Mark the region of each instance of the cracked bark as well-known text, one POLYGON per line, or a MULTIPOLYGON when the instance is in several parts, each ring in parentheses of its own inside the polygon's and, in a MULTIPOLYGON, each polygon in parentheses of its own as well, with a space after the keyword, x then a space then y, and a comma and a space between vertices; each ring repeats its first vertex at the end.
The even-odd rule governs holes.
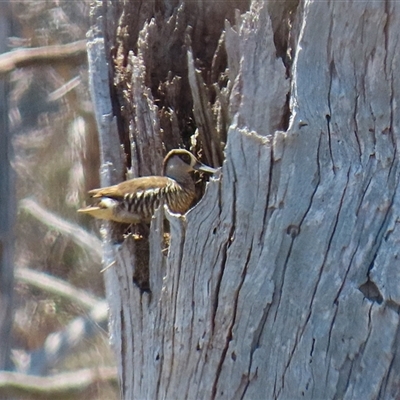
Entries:
MULTIPOLYGON (((10 83, 8 77, 3 75, 0 80, 0 167, 2 172, 0 178, 0 199, 1 204, 0 211, 0 337, 2 345, 0 347, 0 369, 7 370, 13 366, 10 357, 11 332, 13 320, 13 297, 14 275, 14 237, 15 199, 14 176, 11 164, 12 160, 12 133, 9 127, 9 102, 8 95, 10 83)), ((0 55, 7 51, 7 42, 11 32, 11 18, 10 7, 7 1, 2 4, 0 12, 0 55)))
MULTIPOLYGON (((397 73, 400 65, 400 4, 394 1, 376 2, 285 2, 252 1, 248 12, 241 15, 225 2, 189 3, 175 11, 155 1, 156 18, 150 21, 153 10, 143 7, 132 26, 106 35, 115 58, 108 57, 121 73, 125 65, 136 66, 134 97, 129 97, 129 81, 113 80, 122 123, 130 137, 133 173, 158 172, 161 144, 157 129, 162 126, 173 140, 164 146, 178 146, 176 128, 185 130, 193 104, 201 104, 192 115, 210 124, 212 115, 223 115, 228 129, 225 159, 220 176, 210 181, 203 199, 183 217, 165 213, 170 225, 170 244, 167 254, 163 254, 162 215, 154 219, 150 234, 150 293, 143 293, 130 280, 137 261, 128 240, 117 247, 108 241, 107 260, 117 259, 116 267, 107 270, 113 340, 118 357, 124 399, 189 399, 395 399, 400 397, 399 320, 400 298, 399 242, 399 167, 397 145, 400 135, 400 79, 397 73), (197 81, 211 89, 210 81, 213 52, 224 39, 227 64, 226 85, 219 88, 220 110, 212 100, 194 103, 190 98, 197 90, 189 90, 197 81), (202 66, 202 79, 188 81, 187 50, 183 51, 185 34, 191 35, 194 67, 202 66), (158 89, 164 89, 160 113, 151 107, 158 89), (151 115, 140 131, 138 109, 151 115), (284 29, 277 20, 291 21, 284 29), (147 88, 144 96, 140 96, 140 88, 147 88), (200 110, 210 106, 214 113, 200 110), (148 158, 154 162, 139 164, 148 158)), ((115 15, 129 5, 115 1, 107 3, 109 15, 115 15)), ((247 4, 238 1, 235 5, 244 12, 247 4)), ((123 18, 136 18, 128 9, 123 18)), ((206 97, 203 85, 196 93, 206 97)))

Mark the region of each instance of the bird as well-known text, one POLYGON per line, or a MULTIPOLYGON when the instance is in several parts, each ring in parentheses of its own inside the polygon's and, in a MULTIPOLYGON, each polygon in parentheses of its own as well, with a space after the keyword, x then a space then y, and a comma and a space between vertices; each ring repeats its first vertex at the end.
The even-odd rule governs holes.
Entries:
POLYGON ((79 209, 79 213, 88 214, 98 219, 109 220, 116 222, 130 224, 149 223, 155 211, 163 201, 173 213, 183 214, 187 212, 195 197, 195 184, 191 175, 191 171, 201 171, 213 174, 218 170, 201 163, 192 153, 183 149, 173 149, 165 157, 163 163, 163 176, 148 176, 131 179, 112 186, 90 190, 89 195, 98 201, 94 205, 79 209))

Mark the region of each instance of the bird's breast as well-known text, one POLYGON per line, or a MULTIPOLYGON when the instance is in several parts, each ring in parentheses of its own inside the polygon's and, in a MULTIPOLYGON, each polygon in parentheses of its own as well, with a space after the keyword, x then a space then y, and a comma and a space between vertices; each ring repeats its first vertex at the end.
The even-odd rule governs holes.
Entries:
POLYGON ((182 186, 175 182, 174 182, 170 190, 166 190, 165 196, 165 200, 167 205, 171 212, 176 213, 184 214, 189 209, 192 202, 195 196, 194 185, 187 186, 182 186))

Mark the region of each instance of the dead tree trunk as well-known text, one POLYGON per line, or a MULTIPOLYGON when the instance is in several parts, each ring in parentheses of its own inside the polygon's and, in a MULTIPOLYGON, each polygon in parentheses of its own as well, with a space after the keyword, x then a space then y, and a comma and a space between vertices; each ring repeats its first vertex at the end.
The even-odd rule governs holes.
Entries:
MULTIPOLYGON (((202 200, 185 216, 166 215, 171 227, 168 253, 162 253, 160 216, 151 227, 149 273, 150 293, 142 292, 131 280, 138 262, 131 240, 117 246, 106 239, 106 264, 116 259, 116 265, 107 271, 112 339, 117 352, 124 399, 395 399, 400 397, 399 325, 400 273, 398 257, 400 236, 398 217, 400 210, 398 141, 400 137, 400 74, 400 3, 393 0, 382 2, 252 1, 246 13, 247 3, 205 1, 180 5, 174 1, 170 9, 158 2, 105 2, 96 10, 109 18, 98 38, 91 41, 92 51, 106 33, 105 49, 110 65, 111 95, 120 136, 135 174, 158 173, 162 146, 178 146, 191 115, 198 129, 198 138, 204 149, 209 146, 208 161, 218 164, 219 150, 217 143, 227 141, 221 176, 211 181, 202 200)), ((106 162, 110 162, 104 111, 111 115, 111 106, 101 109, 95 101, 106 162)), ((101 86, 91 86, 97 100, 110 90, 106 79, 101 86)), ((91 70, 105 61, 103 57, 92 57, 91 70)))
MULTIPOLYGON (((10 352, 10 345, 13 310, 13 300, 14 264, 13 260, 14 248, 14 232, 15 200, 13 172, 11 165, 11 134, 8 121, 9 117, 8 110, 8 85, 9 83, 7 75, 0 78, 0 188, 0 343, 0 370, 5 369, 11 369, 10 352)), ((0 8, 0 54, 7 52, 7 42, 10 35, 11 18, 8 1, 4 1, 0 8)))

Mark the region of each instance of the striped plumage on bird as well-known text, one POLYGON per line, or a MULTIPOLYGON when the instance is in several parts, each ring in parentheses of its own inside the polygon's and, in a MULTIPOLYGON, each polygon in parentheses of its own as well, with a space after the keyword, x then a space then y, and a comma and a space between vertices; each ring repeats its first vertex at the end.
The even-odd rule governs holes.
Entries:
POLYGON ((163 176, 151 176, 132 179, 113 186, 91 190, 89 193, 98 203, 78 210, 78 212, 89 214, 96 218, 131 224, 136 224, 142 222, 149 222, 156 209, 160 206, 163 200, 172 212, 183 214, 189 209, 195 197, 195 186, 191 172, 196 170, 215 174, 215 169, 200 163, 192 153, 182 149, 177 149, 169 152, 163 162, 163 176))

